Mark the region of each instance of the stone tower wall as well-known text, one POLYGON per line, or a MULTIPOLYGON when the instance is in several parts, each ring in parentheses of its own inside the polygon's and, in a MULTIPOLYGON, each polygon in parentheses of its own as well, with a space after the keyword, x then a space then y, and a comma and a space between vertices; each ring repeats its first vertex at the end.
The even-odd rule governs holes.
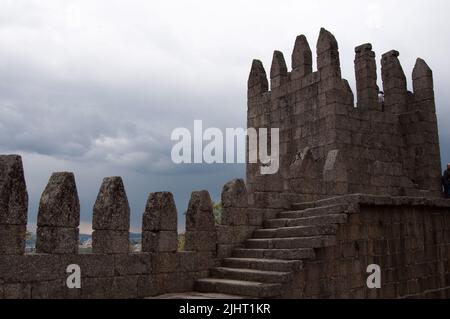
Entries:
POLYGON ((258 164, 247 164, 247 180, 249 191, 259 198, 264 197, 278 198, 282 202, 289 198, 301 200, 311 200, 352 193, 380 194, 437 197, 441 194, 440 177, 441 172, 438 133, 434 99, 432 71, 422 59, 417 60, 412 77, 414 93, 407 91, 405 76, 398 58, 398 51, 390 51, 382 56, 381 67, 384 95, 384 102, 379 97, 375 55, 370 44, 365 44, 356 48, 355 67, 357 94, 357 104, 347 81, 341 78, 340 59, 337 41, 331 33, 322 28, 317 45, 317 72, 312 72, 312 53, 305 36, 299 36, 296 40, 292 56, 292 69, 289 73, 282 53, 275 50, 270 71, 270 87, 262 62, 254 59, 248 82, 248 127, 259 128, 280 128, 280 169, 277 175, 261 175, 258 164))

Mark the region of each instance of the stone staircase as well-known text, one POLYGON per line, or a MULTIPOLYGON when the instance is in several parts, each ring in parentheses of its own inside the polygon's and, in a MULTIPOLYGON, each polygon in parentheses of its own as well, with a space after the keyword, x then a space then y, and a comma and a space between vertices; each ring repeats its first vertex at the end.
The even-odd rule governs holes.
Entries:
POLYGON ((280 212, 275 219, 266 220, 263 228, 255 231, 252 238, 247 240, 242 247, 234 250, 231 258, 224 259, 219 267, 210 270, 210 277, 198 280, 195 285, 195 290, 202 293, 214 293, 255 298, 275 298, 281 295, 284 288, 293 278, 295 272, 302 269, 303 261, 315 258, 315 249, 325 247, 334 246, 336 242, 336 234, 338 225, 346 222, 349 204, 340 204, 324 202, 305 203, 293 205, 292 211, 280 212))

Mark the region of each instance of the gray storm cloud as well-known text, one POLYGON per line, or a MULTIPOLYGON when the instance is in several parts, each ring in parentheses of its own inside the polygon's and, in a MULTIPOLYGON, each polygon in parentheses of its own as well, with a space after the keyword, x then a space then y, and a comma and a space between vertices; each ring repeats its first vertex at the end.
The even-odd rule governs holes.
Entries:
POLYGON ((244 167, 240 165, 200 166, 174 166, 170 160, 171 143, 170 132, 177 127, 191 128, 195 119, 202 119, 206 125, 221 128, 246 126, 246 82, 252 58, 259 58, 269 68, 273 49, 282 50, 288 61, 296 35, 304 33, 313 48, 320 28, 324 26, 335 34, 340 46, 343 75, 354 86, 353 62, 355 46, 370 41, 378 56, 391 49, 398 49, 405 72, 409 76, 417 56, 424 58, 434 70, 443 162, 450 161, 449 136, 450 94, 445 85, 450 82, 448 22, 449 2, 436 0, 425 4, 421 1, 409 1, 407 7, 402 1, 279 1, 159 1, 36 1, 0 0, 0 151, 20 153, 24 157, 27 181, 30 192, 30 223, 35 221, 37 203, 50 172, 58 170, 75 170, 83 208, 82 219, 89 224, 92 205, 102 178, 111 175, 123 175, 132 207, 132 222, 134 229, 139 229, 140 217, 149 191, 167 190, 174 191, 181 217, 191 190, 207 188, 218 200, 221 186, 231 178, 244 176, 244 167))

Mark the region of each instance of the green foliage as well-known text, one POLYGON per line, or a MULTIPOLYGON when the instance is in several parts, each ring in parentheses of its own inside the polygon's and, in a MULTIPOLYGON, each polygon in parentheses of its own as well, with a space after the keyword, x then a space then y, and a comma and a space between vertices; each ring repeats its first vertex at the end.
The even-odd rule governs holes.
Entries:
POLYGON ((222 216, 223 209, 222 204, 221 202, 215 203, 213 201, 213 212, 215 220, 216 225, 220 225, 221 224, 222 216))
POLYGON ((185 235, 183 232, 182 234, 178 234, 178 251, 184 251, 185 249, 185 235))
POLYGON ((33 236, 33 234, 31 232, 27 231, 26 232, 25 238, 27 241, 32 240, 33 236))

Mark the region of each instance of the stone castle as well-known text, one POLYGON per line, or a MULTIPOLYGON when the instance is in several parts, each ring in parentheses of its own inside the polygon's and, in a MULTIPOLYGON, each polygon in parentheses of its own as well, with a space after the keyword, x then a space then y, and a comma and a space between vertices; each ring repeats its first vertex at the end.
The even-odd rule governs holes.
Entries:
POLYGON ((25 236, 27 220, 28 198, 20 155, 0 156, 0 298, 271 298, 450 298, 450 201, 441 198, 439 141, 434 99, 432 70, 419 58, 412 74, 414 92, 409 93, 397 50, 383 54, 381 61, 383 94, 377 86, 376 58, 370 43, 356 47, 355 67, 357 90, 357 104, 347 81, 341 78, 340 61, 337 41, 331 33, 322 28, 317 45, 317 72, 312 71, 312 52, 304 35, 297 37, 292 55, 292 69, 289 73, 282 52, 275 51, 270 72, 270 84, 261 61, 253 61, 248 82, 248 128, 280 128, 280 171, 274 175, 260 175, 258 164, 247 164, 247 181, 235 180, 225 185, 222 192, 223 217, 220 225, 215 225, 211 199, 207 191, 193 192, 186 213, 186 251, 177 251, 177 212, 172 195, 166 192, 150 194, 142 221, 142 253, 129 253, 128 235, 130 223, 130 209, 121 177, 105 178, 93 209, 93 254, 78 254, 80 208, 74 174, 54 173, 42 195, 39 207, 36 254, 25 254, 25 236), (81 266, 82 289, 68 289, 66 267, 72 264, 81 266), (381 269, 381 289, 367 288, 367 266, 377 264, 381 269))

